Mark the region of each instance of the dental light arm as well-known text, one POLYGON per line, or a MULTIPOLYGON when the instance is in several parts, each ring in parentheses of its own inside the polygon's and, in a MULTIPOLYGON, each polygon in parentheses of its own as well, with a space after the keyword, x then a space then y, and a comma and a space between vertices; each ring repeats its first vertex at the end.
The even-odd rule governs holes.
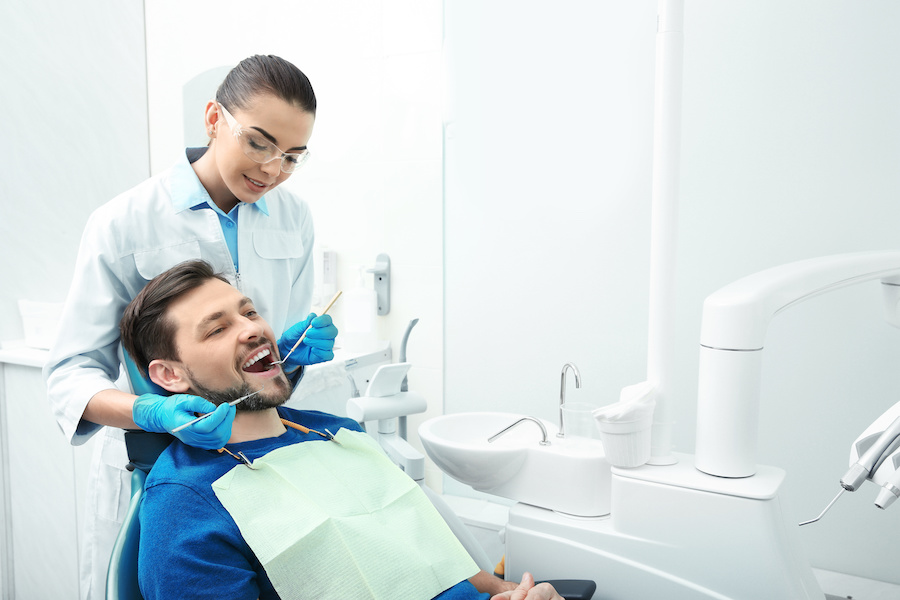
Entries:
MULTIPOLYGON (((713 293, 705 300, 701 327, 696 452, 696 467, 705 473, 723 477, 748 477, 756 473, 756 461, 761 355, 769 322, 778 313, 807 299, 859 283, 880 278, 884 284, 889 322, 897 325, 898 284, 900 280, 900 250, 846 254, 801 261, 777 267, 743 278, 713 293)), ((855 472, 848 478, 856 480, 855 472)))

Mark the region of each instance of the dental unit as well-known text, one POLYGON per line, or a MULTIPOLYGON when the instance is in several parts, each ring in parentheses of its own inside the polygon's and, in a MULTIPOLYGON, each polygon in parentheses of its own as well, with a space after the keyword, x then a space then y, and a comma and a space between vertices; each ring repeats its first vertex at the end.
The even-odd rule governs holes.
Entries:
MULTIPOLYGON (((537 577, 569 577, 596 580, 599 599, 664 598, 668 600, 824 600, 824 595, 801 548, 798 524, 786 522, 780 494, 786 473, 780 468, 756 464, 762 357, 768 325, 774 316, 808 299, 853 285, 881 280, 890 322, 897 325, 900 302, 900 251, 866 252, 816 258, 775 267, 738 280, 708 296, 704 302, 700 338, 696 446, 694 455, 671 452, 672 409, 670 395, 674 351, 674 304, 683 0, 661 0, 658 22, 647 381, 624 389, 619 403, 594 411, 599 429, 628 414, 653 415, 646 455, 636 464, 624 464, 592 443, 575 445, 566 436, 542 446, 533 428, 511 428, 534 417, 503 413, 452 413, 424 422, 418 432, 428 454, 446 474, 476 489, 514 500, 505 531, 505 570, 509 580, 531 571, 537 577), (544 475, 566 484, 552 495, 539 493, 548 486, 544 475), (490 444, 485 439, 501 430, 509 431, 490 444), (560 497, 584 500, 563 506, 560 497)), ((851 447, 851 468, 841 481, 842 489, 857 489, 867 478, 882 486, 876 504, 884 509, 900 494, 900 402, 868 428, 851 447)), ((545 421, 542 428, 552 432, 555 426, 545 421)))

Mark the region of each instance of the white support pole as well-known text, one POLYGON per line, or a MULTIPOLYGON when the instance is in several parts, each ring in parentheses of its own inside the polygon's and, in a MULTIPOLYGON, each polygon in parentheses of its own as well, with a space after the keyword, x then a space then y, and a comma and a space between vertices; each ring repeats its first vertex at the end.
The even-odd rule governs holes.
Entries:
POLYGON ((651 231, 649 319, 647 379, 655 386, 657 392, 653 426, 650 464, 673 464, 675 460, 671 453, 672 413, 671 382, 673 378, 675 323, 674 311, 681 126, 682 69, 683 61, 683 0, 659 0, 655 85, 651 231))

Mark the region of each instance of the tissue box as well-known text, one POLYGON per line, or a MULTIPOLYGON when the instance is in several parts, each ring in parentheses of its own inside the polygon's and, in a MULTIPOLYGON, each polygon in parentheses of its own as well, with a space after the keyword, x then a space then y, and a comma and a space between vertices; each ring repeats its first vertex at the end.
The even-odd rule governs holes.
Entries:
POLYGON ((18 304, 24 330, 25 344, 30 347, 40 349, 50 349, 55 341, 57 334, 58 324, 63 308, 63 303, 54 303, 42 302, 20 299, 18 304))

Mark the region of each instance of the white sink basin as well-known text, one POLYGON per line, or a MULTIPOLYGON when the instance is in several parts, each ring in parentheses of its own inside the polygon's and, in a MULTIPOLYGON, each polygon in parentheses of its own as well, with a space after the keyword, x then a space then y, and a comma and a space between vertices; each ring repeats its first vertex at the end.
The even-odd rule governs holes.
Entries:
POLYGON ((453 478, 478 490, 521 502, 577 516, 601 516, 609 513, 610 465, 605 459, 601 442, 593 440, 556 438, 557 425, 542 420, 548 434, 549 445, 541 445, 542 433, 537 423, 526 421, 489 443, 487 439, 525 416, 521 414, 493 412, 470 412, 445 415, 428 420, 419 427, 418 433, 427 454, 441 470, 453 478))

